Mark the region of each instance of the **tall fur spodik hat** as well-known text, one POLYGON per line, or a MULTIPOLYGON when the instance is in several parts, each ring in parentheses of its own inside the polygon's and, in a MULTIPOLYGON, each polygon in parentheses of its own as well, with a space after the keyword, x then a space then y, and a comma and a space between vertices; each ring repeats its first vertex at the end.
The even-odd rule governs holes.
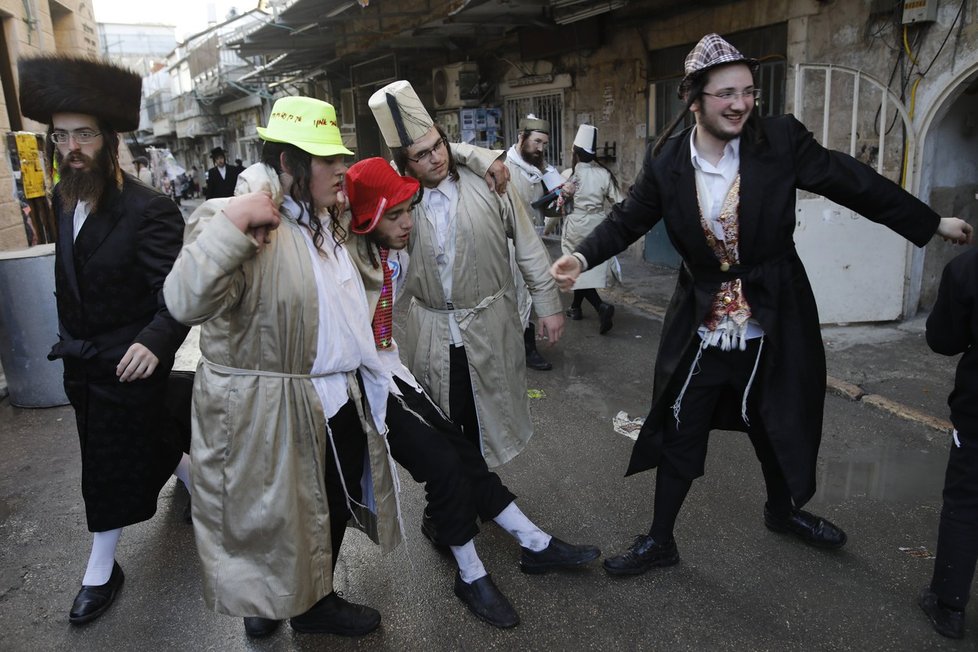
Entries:
POLYGON ((130 132, 139 127, 142 78, 135 72, 95 58, 58 55, 46 55, 19 60, 18 65, 20 87, 19 92, 21 111, 23 116, 50 125, 53 113, 76 113, 94 116, 106 123, 116 132, 130 132))

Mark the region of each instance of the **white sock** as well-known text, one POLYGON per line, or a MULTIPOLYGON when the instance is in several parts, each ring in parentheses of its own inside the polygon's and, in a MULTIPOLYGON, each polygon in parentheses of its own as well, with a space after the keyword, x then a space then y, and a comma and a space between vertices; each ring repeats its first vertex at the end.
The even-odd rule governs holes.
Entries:
POLYGON ((174 475, 183 483, 189 493, 191 491, 190 480, 190 458, 188 454, 184 453, 173 472, 174 475))
POLYGON ((122 527, 112 530, 94 533, 92 549, 86 573, 81 583, 86 586, 98 586, 106 584, 109 580, 113 569, 115 551, 122 532, 122 527))
POLYGON ((509 504, 501 513, 492 519, 519 541, 521 546, 537 553, 547 548, 550 544, 551 536, 540 529, 522 513, 514 501, 509 504))
POLYGON ((469 541, 461 546, 449 546, 455 558, 459 569, 459 573, 463 581, 469 584, 487 575, 487 573, 475 548, 474 539, 469 541))

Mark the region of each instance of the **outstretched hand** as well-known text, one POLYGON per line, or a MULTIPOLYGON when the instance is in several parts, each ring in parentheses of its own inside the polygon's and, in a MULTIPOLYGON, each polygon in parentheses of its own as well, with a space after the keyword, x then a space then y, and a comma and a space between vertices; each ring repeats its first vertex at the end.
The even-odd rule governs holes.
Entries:
POLYGON ((972 241, 973 235, 973 227, 965 221, 955 217, 941 218, 937 231, 937 234, 947 242, 959 244, 968 244, 972 241))
POLYGON ((581 262, 577 257, 570 255, 563 255, 551 265, 550 272, 560 289, 564 291, 570 291, 581 272, 581 262))

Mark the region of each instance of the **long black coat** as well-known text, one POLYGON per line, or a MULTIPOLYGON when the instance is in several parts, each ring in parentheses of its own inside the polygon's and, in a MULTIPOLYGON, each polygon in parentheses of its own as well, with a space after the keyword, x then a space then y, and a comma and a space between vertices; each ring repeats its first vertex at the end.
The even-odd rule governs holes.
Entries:
POLYGON ((242 169, 234 165, 225 165, 225 177, 222 177, 217 167, 210 168, 207 172, 206 186, 204 192, 206 199, 233 197, 237 179, 242 169))
MULTIPOLYGON (((690 130, 671 140, 656 159, 649 151, 631 192, 577 249, 593 266, 620 252, 663 219, 670 240, 684 261, 666 316, 654 371, 653 406, 634 446, 627 476, 658 465, 663 441, 663 426, 699 345, 696 331, 708 313, 713 298, 724 280, 742 277, 744 294, 765 333, 763 369, 751 390, 796 504, 802 506, 815 492, 815 467, 821 435, 826 375, 824 351, 815 300, 803 265, 794 248, 796 189, 822 195, 894 230, 922 247, 936 231, 940 218, 924 204, 865 165, 844 154, 822 148, 807 129, 791 115, 761 121, 759 131, 746 128, 740 142, 740 264, 723 273, 703 233, 690 154, 690 130)), ((713 416, 714 428, 745 431, 738 401, 722 401, 713 416)))
POLYGON ((951 412, 951 420, 956 429, 969 435, 978 434, 978 263, 978 249, 971 248, 948 263, 943 272, 936 301, 926 323, 926 340, 931 349, 937 353, 950 356, 962 354, 957 366, 954 387, 948 399, 951 412))
POLYGON ((181 248, 184 223, 180 211, 170 199, 126 175, 122 191, 113 188, 100 210, 90 214, 73 242, 73 206, 64 206, 55 192, 54 207, 59 220, 55 275, 60 338, 48 357, 64 359, 66 393, 76 412, 82 459, 82 487, 90 531, 105 531, 147 519, 154 514, 159 491, 168 478, 182 455, 182 442, 175 436, 179 429, 166 407, 167 382, 174 358, 189 329, 171 318, 161 295, 163 282, 181 248), (120 384, 114 368, 131 345, 138 342, 150 349, 161 361, 151 378, 120 384))

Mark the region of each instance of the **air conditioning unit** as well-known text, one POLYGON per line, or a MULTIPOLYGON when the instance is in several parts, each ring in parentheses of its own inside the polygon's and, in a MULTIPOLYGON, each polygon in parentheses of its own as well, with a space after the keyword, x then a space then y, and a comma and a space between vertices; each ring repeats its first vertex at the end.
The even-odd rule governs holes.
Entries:
POLYGON ((446 65, 433 70, 433 97, 435 109, 451 109, 478 105, 480 98, 478 65, 473 62, 463 62, 446 65))

